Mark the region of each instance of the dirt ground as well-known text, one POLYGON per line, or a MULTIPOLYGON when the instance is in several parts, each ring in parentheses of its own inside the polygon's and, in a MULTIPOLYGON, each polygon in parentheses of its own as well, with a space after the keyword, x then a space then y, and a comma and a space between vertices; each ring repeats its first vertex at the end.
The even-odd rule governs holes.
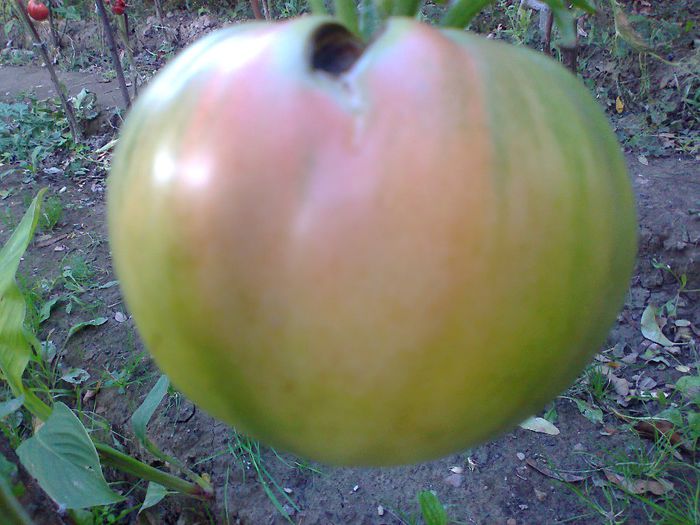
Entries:
MULTIPOLYGON (((437 461, 407 467, 373 469, 335 468, 314 464, 262 447, 258 454, 241 448, 233 430, 203 413, 180 395, 167 396, 148 428, 151 438, 170 454, 186 462, 193 470, 210 475, 217 494, 213 502, 201 503, 175 494, 139 518, 145 523, 339 524, 405 524, 418 520, 417 493, 422 490, 434 490, 454 523, 499 524, 511 525, 553 523, 589 524, 606 522, 570 488, 605 484, 604 458, 617 453, 629 456, 645 452, 651 445, 611 411, 605 411, 603 424, 586 419, 568 393, 546 409, 555 412, 559 435, 548 435, 518 428, 485 445, 437 461), (268 492, 275 494, 280 508, 276 508, 268 492)), ((638 262, 625 305, 596 361, 602 364, 615 362, 614 377, 625 379, 632 390, 670 392, 684 369, 697 374, 698 361, 686 344, 681 351, 663 349, 641 336, 641 315, 648 304, 660 305, 677 296, 679 285, 672 275, 651 262, 664 262, 678 275, 687 275, 688 290, 700 288, 700 163, 697 158, 676 155, 648 156, 629 148, 626 155, 637 199, 640 225, 638 262)), ((69 313, 59 305, 41 329, 41 338, 53 340, 60 349, 71 326, 103 315, 108 322, 73 335, 55 360, 61 372, 80 367, 91 375, 84 385, 58 384, 81 398, 89 389, 98 392, 83 403, 82 410, 94 421, 107 420, 112 426, 105 438, 143 460, 154 461, 134 440, 128 419, 160 375, 141 342, 117 287, 93 288, 80 297, 88 306, 69 313)), ((105 221, 104 192, 108 152, 88 175, 70 178, 46 169, 29 179, 19 171, 6 176, 0 183, 9 193, 0 203, 12 218, 19 219, 30 199, 44 186, 65 205, 59 224, 49 232, 39 232, 25 257, 20 272, 27 281, 56 280, 75 255, 83 258, 92 270, 92 280, 100 285, 114 280, 105 221)), ((0 98, 10 101, 21 91, 35 91, 40 98, 52 94, 44 70, 35 65, 5 66, 0 66, 0 98)), ((96 93, 103 109, 121 104, 115 81, 105 81, 100 73, 63 71, 59 74, 73 95, 86 86, 96 93)), ((39 523, 62 523, 49 502, 31 482, 23 503, 39 523)), ((700 294, 678 295, 677 316, 700 328, 700 294)), ((640 415, 651 406, 623 396, 614 399, 619 410, 640 415)), ((640 504, 633 502, 623 514, 628 523, 647 523, 650 519, 640 504)), ((144 490, 128 491, 126 506, 139 506, 144 490)), ((12 224, 0 223, 0 243, 8 238, 12 224)), ((91 139, 96 146, 107 143, 108 131, 91 139)), ((107 471, 108 481, 124 479, 124 475, 107 471)), ((9 458, 11 453, 0 436, 0 448, 9 458)), ((698 331, 689 336, 699 341, 698 331)))

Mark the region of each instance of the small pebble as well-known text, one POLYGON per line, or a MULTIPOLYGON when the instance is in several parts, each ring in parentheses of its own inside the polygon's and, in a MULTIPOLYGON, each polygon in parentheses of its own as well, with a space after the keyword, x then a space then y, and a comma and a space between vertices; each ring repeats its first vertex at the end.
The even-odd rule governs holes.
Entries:
POLYGON ((520 461, 524 461, 526 456, 525 455, 524 453, 520 452, 519 451, 516 455, 516 456, 520 461))

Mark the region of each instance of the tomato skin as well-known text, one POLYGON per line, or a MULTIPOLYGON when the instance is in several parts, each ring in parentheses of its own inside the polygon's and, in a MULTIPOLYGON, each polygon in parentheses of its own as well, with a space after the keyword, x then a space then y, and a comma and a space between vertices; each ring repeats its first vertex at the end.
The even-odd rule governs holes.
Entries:
POLYGON ((539 410, 572 381, 603 342, 623 300, 636 253, 636 215, 625 163, 604 115, 585 88, 561 66, 540 54, 453 30, 439 30, 408 19, 393 19, 347 74, 337 78, 309 67, 309 40, 328 19, 307 17, 284 23, 250 23, 213 33, 183 53, 151 82, 127 118, 115 156, 108 191, 109 227, 115 267, 128 305, 149 351, 178 388, 212 415, 269 444, 323 462, 341 465, 394 465, 436 458, 484 442, 539 410))
POLYGON ((29 0, 27 7, 27 13, 33 20, 38 21, 44 21, 48 18, 49 14, 48 7, 44 3, 33 0, 29 0))

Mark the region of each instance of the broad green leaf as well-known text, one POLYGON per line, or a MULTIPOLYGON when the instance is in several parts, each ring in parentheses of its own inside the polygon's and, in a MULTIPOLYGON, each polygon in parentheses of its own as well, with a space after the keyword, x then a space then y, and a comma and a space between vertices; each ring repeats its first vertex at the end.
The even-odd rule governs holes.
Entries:
POLYGON ((26 306, 25 301, 16 283, 16 274, 21 260, 32 238, 40 217, 41 203, 46 190, 41 190, 32 202, 22 219, 10 238, 0 251, 0 371, 15 395, 19 396, 23 394, 22 376, 30 358, 31 348, 24 333, 24 323, 26 312, 26 306))
POLYGON ((35 434, 20 445, 16 450, 22 464, 37 481, 44 491, 57 503, 68 509, 78 509, 121 502, 124 498, 111 490, 104 479, 96 449, 83 425, 74 413, 64 403, 57 403, 51 415, 35 434))
POLYGON ((669 347, 674 345, 662 332, 658 324, 656 316, 656 307, 650 303, 644 310, 641 319, 641 331, 643 336, 647 339, 663 346, 669 347))
POLYGON ((90 374, 86 370, 79 368, 75 368, 70 370, 61 376, 62 380, 72 384, 78 385, 86 382, 90 378, 90 374))
POLYGON ((421 491, 418 495, 418 500, 425 525, 447 525, 448 521, 448 517, 443 505, 442 504, 434 493, 430 491, 421 491))
POLYGON ((688 427, 690 432, 689 439, 694 440, 700 438, 700 413, 692 411, 693 412, 688 413, 687 420, 688 418, 688 427))
POLYGON ((149 482, 149 483, 144 501, 139 511, 139 513, 147 509, 156 505, 169 494, 168 490, 160 484, 153 482, 149 482))
POLYGON ((472 19, 488 5, 496 0, 456 0, 449 8, 446 12, 440 24, 445 27, 452 27, 462 29, 468 26, 472 19))
POLYGON ((162 375, 148 394, 142 403, 134 413, 131 419, 132 427, 136 436, 143 444, 149 441, 146 434, 146 427, 156 409, 167 392, 169 385, 169 381, 166 375, 162 375))
POLYGON ((13 478, 17 475, 18 469, 16 465, 12 462, 7 459, 1 452, 0 454, 0 478, 4 478, 6 481, 11 482, 13 478))
POLYGON ((693 401, 697 404, 700 399, 700 376, 684 376, 677 380, 675 387, 677 391, 681 393, 685 397, 693 401))
POLYGON ((52 310, 55 305, 60 301, 66 299, 62 296, 57 296, 49 300, 44 303, 39 311, 38 323, 41 323, 49 319, 52 310))
POLYGON ((34 523, 24 510, 13 494, 11 486, 4 478, 0 476, 0 516, 2 525, 31 525, 34 523))
POLYGON ((645 52, 653 54, 653 50, 639 34, 634 29, 626 15, 615 0, 610 0, 613 12, 616 35, 620 37, 637 52, 645 52))
POLYGON ((582 400, 574 398, 574 400, 580 413, 590 421, 597 424, 603 424, 603 413, 601 409, 595 406, 592 406, 582 400))
POLYGON ((108 319, 105 317, 99 317, 85 322, 80 322, 70 328, 64 344, 76 333, 88 327, 99 326, 107 322, 108 319))
POLYGON ((0 420, 9 415, 17 411, 23 405, 24 401, 24 396, 22 395, 17 398, 13 399, 0 403, 0 420))
POLYGON ((548 5, 552 11, 553 17, 561 36, 560 46, 572 49, 576 44, 576 35, 575 20, 572 12, 563 0, 542 0, 548 5))

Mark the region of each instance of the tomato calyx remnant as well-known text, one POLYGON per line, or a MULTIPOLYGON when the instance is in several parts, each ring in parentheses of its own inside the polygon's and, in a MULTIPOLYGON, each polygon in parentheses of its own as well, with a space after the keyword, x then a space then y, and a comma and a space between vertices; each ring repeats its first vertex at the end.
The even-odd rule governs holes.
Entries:
POLYGON ((340 24, 329 23, 319 27, 313 35, 311 42, 311 50, 310 57, 312 69, 318 71, 323 71, 337 77, 350 70, 357 61, 364 51, 365 47, 359 38, 353 34, 340 24))

